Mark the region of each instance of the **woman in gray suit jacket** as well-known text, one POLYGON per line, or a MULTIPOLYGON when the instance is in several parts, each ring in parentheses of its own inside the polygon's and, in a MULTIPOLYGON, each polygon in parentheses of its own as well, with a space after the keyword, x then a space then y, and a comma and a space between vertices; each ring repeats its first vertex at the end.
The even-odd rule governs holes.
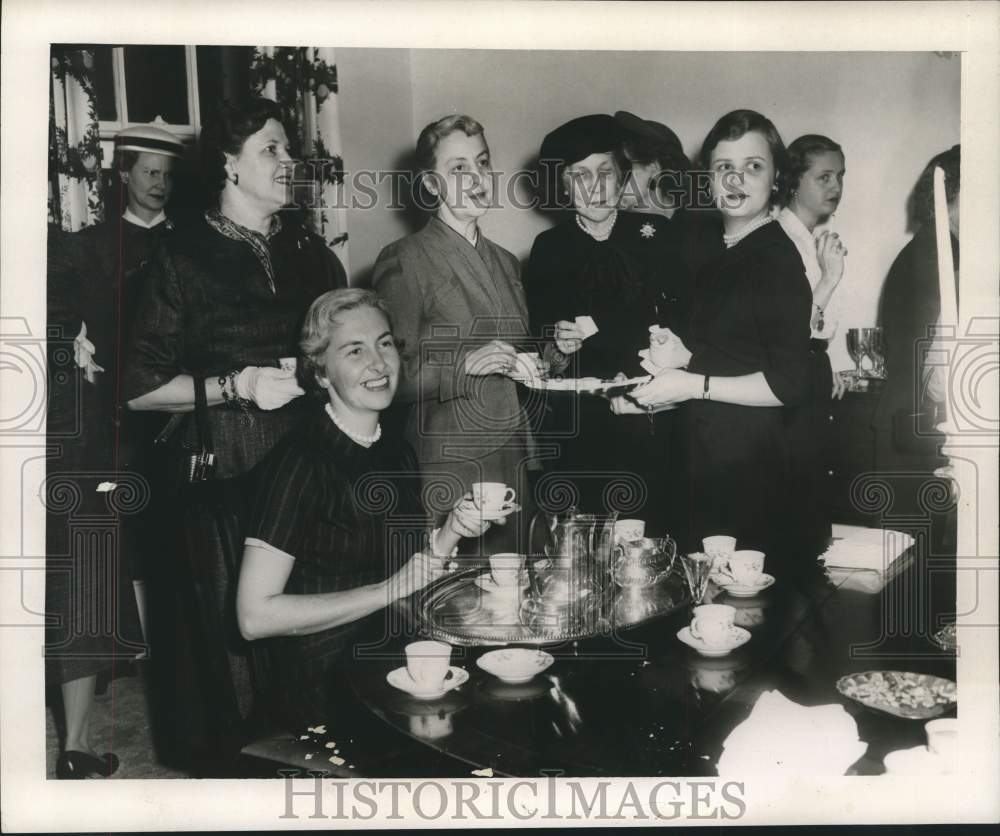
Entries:
MULTIPOLYGON (((529 337, 527 308, 517 258, 482 235, 477 222, 493 202, 490 154, 481 125, 469 116, 452 115, 427 125, 419 135, 416 152, 419 185, 436 210, 422 229, 383 248, 375 266, 373 284, 391 310, 403 362, 403 376, 396 400, 410 403, 406 436, 417 452, 424 483, 425 503, 443 517, 474 482, 502 482, 515 489, 525 512, 512 518, 526 517, 529 490, 525 474, 531 457, 529 425, 514 382, 504 374, 514 366, 515 345, 529 337)), ((520 525, 492 528, 481 542, 484 553, 518 549, 520 525)))

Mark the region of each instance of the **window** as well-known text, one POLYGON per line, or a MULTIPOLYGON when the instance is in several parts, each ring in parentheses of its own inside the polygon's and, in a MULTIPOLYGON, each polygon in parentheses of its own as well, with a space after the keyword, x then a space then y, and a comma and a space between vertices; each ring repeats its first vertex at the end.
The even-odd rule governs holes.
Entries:
POLYGON ((190 143, 198 136, 201 124, 199 104, 195 46, 95 46, 95 91, 105 167, 110 165, 113 152, 113 137, 122 129, 156 121, 158 125, 190 143))
POLYGON ((121 129, 154 121, 186 142, 193 142, 199 134, 206 113, 215 109, 225 100, 237 98, 249 89, 249 70, 253 47, 167 46, 154 45, 131 46, 89 45, 95 56, 94 79, 96 100, 105 167, 110 167, 113 154, 113 138, 121 129))

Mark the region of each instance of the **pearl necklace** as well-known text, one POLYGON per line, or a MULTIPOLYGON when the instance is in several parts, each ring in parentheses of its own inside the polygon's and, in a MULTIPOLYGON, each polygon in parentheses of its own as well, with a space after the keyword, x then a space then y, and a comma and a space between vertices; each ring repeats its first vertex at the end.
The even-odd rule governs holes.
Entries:
POLYGON ((338 417, 333 409, 331 403, 326 403, 326 412, 338 428, 353 441, 366 448, 370 447, 381 438, 382 432, 380 422, 376 427, 374 434, 367 436, 353 431, 344 424, 338 417))
POLYGON ((766 214, 750 224, 739 232, 732 235, 723 234, 723 240, 726 247, 731 248, 758 229, 774 220, 772 215, 766 214))
POLYGON ((606 220, 597 225, 599 230, 593 231, 584 224, 579 214, 576 215, 576 222, 580 229, 595 240, 601 242, 608 240, 613 230, 617 217, 617 210, 616 208, 606 220))

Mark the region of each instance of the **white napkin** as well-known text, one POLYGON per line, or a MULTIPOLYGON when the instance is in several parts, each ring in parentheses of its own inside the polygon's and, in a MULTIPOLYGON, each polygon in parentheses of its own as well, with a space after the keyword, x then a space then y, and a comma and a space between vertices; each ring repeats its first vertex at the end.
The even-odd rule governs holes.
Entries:
POLYGON ((723 745, 723 753, 717 765, 718 775, 758 775, 763 774, 842 775, 867 751, 867 743, 858 739, 857 726, 853 718, 839 704, 805 707, 791 701, 778 691, 765 691, 758 699, 749 717, 732 731, 723 745))
POLYGON ((887 529, 867 528, 837 524, 833 526, 833 543, 821 557, 827 567, 870 570, 882 573, 909 548, 913 545, 914 540, 908 533, 887 529))
POLYGON ((599 330, 593 318, 588 315, 583 315, 575 317, 575 324, 583 331, 585 339, 596 334, 599 330))
POLYGON ((652 375, 657 375, 663 369, 652 362, 649 355, 650 351, 648 348, 639 350, 638 353, 641 359, 640 365, 643 370, 652 375))

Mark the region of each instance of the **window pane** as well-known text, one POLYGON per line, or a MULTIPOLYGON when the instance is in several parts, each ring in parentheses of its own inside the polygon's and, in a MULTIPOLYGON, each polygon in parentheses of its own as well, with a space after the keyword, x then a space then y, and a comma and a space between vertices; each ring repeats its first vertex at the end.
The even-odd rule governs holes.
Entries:
POLYGON ((198 46, 196 52, 200 115, 202 124, 206 123, 225 101, 237 101, 244 97, 250 88, 249 71, 253 51, 253 47, 227 46, 198 46))
POLYGON ((98 117, 100 121, 118 121, 117 104, 117 98, 114 87, 113 58, 113 46, 93 46, 95 64, 93 76, 98 117))
POLYGON ((125 46, 124 53, 128 117, 131 122, 151 122, 159 115, 167 123, 178 125, 191 124, 188 107, 185 49, 181 46, 125 46))

